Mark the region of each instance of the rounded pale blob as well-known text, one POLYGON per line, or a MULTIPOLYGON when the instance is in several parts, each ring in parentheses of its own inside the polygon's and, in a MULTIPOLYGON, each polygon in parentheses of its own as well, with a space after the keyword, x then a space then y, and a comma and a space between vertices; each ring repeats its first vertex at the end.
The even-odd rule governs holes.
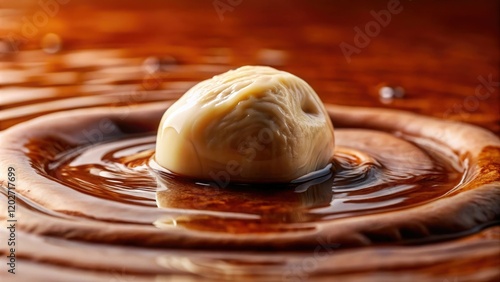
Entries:
POLYGON ((333 157, 334 145, 333 125, 320 99, 311 87, 303 80, 291 74, 268 67, 256 66, 245 66, 213 77, 194 86, 166 111, 160 123, 157 140, 155 157, 158 164, 176 174, 217 182, 220 186, 232 182, 288 182, 327 166, 333 157))

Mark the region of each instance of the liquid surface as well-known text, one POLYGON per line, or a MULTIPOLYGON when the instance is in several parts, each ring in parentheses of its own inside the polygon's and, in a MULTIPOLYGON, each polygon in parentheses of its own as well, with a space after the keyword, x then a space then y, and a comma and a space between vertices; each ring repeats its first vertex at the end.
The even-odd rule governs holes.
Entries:
MULTIPOLYGON (((245 187, 213 188, 184 179, 166 177, 151 165, 154 129, 140 130, 145 124, 124 123, 138 105, 178 98, 197 82, 244 64, 269 65, 292 73, 308 81, 325 103, 406 110, 440 118, 467 121, 500 134, 500 97, 497 86, 488 82, 498 82, 498 1, 487 1, 481 5, 468 2, 400 1, 404 11, 391 15, 391 22, 348 60, 338 45, 343 42, 354 45, 355 27, 363 28, 373 20, 372 13, 387 8, 387 1, 362 1, 355 4, 326 1, 244 1, 220 17, 211 0, 199 5, 178 1, 120 2, 71 0, 27 37, 23 30, 42 9, 37 1, 0 1, 0 130, 6 130, 46 114, 106 106, 108 115, 120 110, 120 133, 107 126, 107 118, 80 129, 80 120, 73 118, 67 128, 75 128, 79 136, 72 139, 59 131, 39 130, 39 137, 25 143, 20 155, 9 152, 0 157, 1 167, 13 166, 20 170, 17 206, 18 274, 13 276, 1 268, 0 280, 12 281, 222 281, 331 281, 332 277, 342 281, 402 281, 498 281, 500 229, 492 223, 458 231, 447 225, 453 215, 439 224, 443 227, 428 230, 418 222, 440 216, 431 209, 398 234, 376 230, 394 223, 399 213, 430 203, 435 207, 469 179, 467 164, 443 144, 434 144, 426 139, 389 132, 395 139, 410 143, 411 150, 379 151, 387 145, 370 143, 388 138, 370 138, 374 132, 353 132, 349 126, 339 131, 333 176, 305 185, 297 185, 264 193, 245 187), (318 232, 351 234, 352 230, 339 225, 328 231, 328 224, 359 218, 360 224, 375 218, 366 234, 352 233, 354 243, 332 241, 318 232), (35 171, 38 178, 26 179, 35 171)), ((1 185, 0 210, 7 210, 7 190, 1 185)), ((9 254, 6 243, 0 245, 1 257, 9 254)), ((495 157, 495 148, 490 148, 489 162, 495 157)), ((472 201, 487 206, 480 196, 472 201)), ((2 227, 1 237, 7 237, 7 230, 2 227)))
MULTIPOLYGON (((175 222, 176 226, 214 231, 251 232, 275 230, 277 224, 282 229, 294 229, 298 223, 311 223, 322 220, 397 209, 437 199, 457 185, 463 175, 454 169, 458 164, 449 163, 438 154, 429 155, 426 150, 387 134, 364 130, 345 130, 339 129, 336 134, 339 144, 334 159, 334 166, 330 174, 304 183, 265 187, 246 185, 229 185, 223 177, 213 179, 212 183, 205 183, 168 175, 149 165, 154 154, 155 136, 130 137, 58 153, 56 159, 46 165, 47 171, 40 172, 72 189, 92 196, 98 200, 109 200, 156 209, 157 207, 190 210, 190 214, 181 214, 175 222), (252 220, 258 228, 245 229, 248 220, 224 222, 224 218, 212 218, 207 215, 210 210, 230 214, 253 215, 252 220), (388 155, 397 146, 406 154, 405 163, 400 164, 388 155), (363 146, 370 138, 384 139, 378 146, 363 146), (387 142, 394 147, 386 148, 387 142), (356 141, 350 140, 356 134, 356 141)), ((36 152, 38 146, 29 144, 32 156, 43 156, 43 152, 36 152)), ((175 224, 171 221, 154 224, 175 224)))

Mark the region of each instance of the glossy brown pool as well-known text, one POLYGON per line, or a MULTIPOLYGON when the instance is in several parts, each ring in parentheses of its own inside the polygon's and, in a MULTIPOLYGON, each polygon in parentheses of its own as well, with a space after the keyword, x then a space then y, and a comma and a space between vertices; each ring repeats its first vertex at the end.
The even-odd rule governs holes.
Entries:
MULTIPOLYGON (((10 274, 5 263, 0 276, 7 281, 150 281, 247 280, 280 281, 322 280, 363 281, 493 281, 498 280, 500 173, 498 70, 498 37, 494 37, 497 5, 494 1, 472 8, 464 1, 452 5, 402 1, 402 13, 392 15, 391 23, 347 61, 338 45, 342 42, 353 44, 354 26, 362 27, 373 19, 370 12, 387 8, 387 2, 362 2, 357 6, 319 1, 304 3, 243 1, 220 17, 211 2, 192 7, 179 1, 164 3, 156 0, 148 4, 76 1, 59 5, 59 11, 28 40, 19 42, 19 51, 13 50, 9 34, 23 35, 23 15, 30 19, 41 9, 35 4, 9 4, 0 15, 10 24, 0 28, 10 51, 1 58, 0 163, 2 186, 0 219, 8 226, 9 166, 16 170, 16 275, 10 274), (336 150, 331 174, 300 184, 268 185, 220 185, 223 178, 207 183, 164 174, 152 160, 158 121, 169 104, 198 81, 243 64, 266 64, 295 73, 311 84, 325 103, 335 126, 336 150), (404 97, 380 98, 381 86, 390 86, 389 92, 405 87, 404 97), (441 119, 462 120, 482 126, 487 130, 441 119), (393 110, 400 109, 421 113, 438 119, 393 110)), ((6 242, 0 245, 2 257, 11 253, 6 242)), ((10 236, 9 229, 2 228, 2 236, 10 236)))

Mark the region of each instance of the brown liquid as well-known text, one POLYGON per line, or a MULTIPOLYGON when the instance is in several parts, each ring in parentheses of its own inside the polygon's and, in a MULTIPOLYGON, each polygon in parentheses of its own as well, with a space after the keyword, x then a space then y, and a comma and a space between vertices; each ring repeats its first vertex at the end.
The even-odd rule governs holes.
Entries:
MULTIPOLYGON (((150 165, 157 122, 162 110, 145 111, 149 122, 134 113, 135 106, 177 98, 197 82, 243 64, 266 64, 294 73, 310 83, 326 104, 395 108, 477 124, 499 134, 498 90, 475 97, 479 76, 498 81, 498 4, 495 0, 479 6, 460 2, 447 4, 401 1, 405 9, 348 63, 337 45, 341 42, 353 43, 354 27, 370 22, 370 10, 380 11, 388 1, 351 5, 331 2, 244 1, 220 21, 210 2, 199 6, 176 1, 153 1, 147 5, 122 0, 119 5, 106 1, 72 1, 65 5, 35 36, 18 44, 20 51, 0 56, 0 131, 56 111, 70 116, 70 110, 88 108, 78 120, 75 115, 43 128, 38 125, 1 145, 1 149, 17 142, 17 149, 0 151, 1 174, 8 165, 18 168, 18 271, 15 277, 0 269, 1 281, 145 281, 254 280, 297 281, 305 279, 355 281, 370 279, 385 281, 494 281, 498 279, 500 229, 497 225, 499 211, 493 206, 500 193, 475 194, 458 203, 452 201, 464 191, 482 185, 499 189, 498 145, 482 149, 479 172, 460 151, 425 137, 370 126, 357 126, 377 132, 353 132, 349 121, 335 120, 337 147, 333 174, 312 184, 281 187, 212 187, 183 178, 166 176, 150 165), (365 146, 375 140, 393 140, 373 135, 384 131, 413 148, 383 153, 386 143, 365 146), (39 49, 41 40, 48 31, 59 34, 63 51, 52 55, 39 49), (405 87, 407 93, 403 99, 379 100, 378 89, 385 84, 405 87), (93 122, 86 122, 92 107, 109 106, 93 122), (413 217, 401 217, 427 204, 428 210, 413 217), (442 202, 451 203, 444 220, 439 209, 442 202), (106 118, 110 117, 114 126, 106 130, 106 118), (159 64, 147 57, 160 58, 159 64)), ((1 8, 0 45, 11 30, 22 36, 22 16, 30 18, 41 8, 28 1, 7 3, 1 8)), ((0 210, 7 210, 7 190, 0 189, 0 210)), ((8 253, 4 243, 0 247, 2 257, 8 253)))
MULTIPOLYGON (((28 230, 22 229, 18 237, 30 248, 21 252, 22 262, 38 273, 44 273, 40 265, 32 262, 35 248, 49 264, 47 278, 60 267, 68 266, 100 271, 95 278, 73 271, 66 274, 65 279, 81 275, 91 279, 105 279, 118 275, 124 279, 138 276, 150 281, 151 275, 176 274, 189 278, 192 273, 207 278, 235 277, 256 279, 261 276, 284 279, 321 271, 337 276, 355 267, 357 273, 369 273, 372 267, 405 267, 400 258, 411 255, 411 249, 396 250, 390 245, 430 241, 476 233, 493 221, 456 234, 436 229, 402 229, 397 237, 385 231, 369 231, 370 245, 379 246, 376 253, 367 252, 364 248, 344 249, 361 245, 349 235, 341 241, 332 241, 320 233, 312 237, 306 234, 340 220, 389 213, 397 214, 413 207, 440 200, 459 186, 469 169, 448 147, 423 137, 363 129, 336 128, 337 146, 332 173, 305 183, 267 186, 238 185, 222 188, 164 173, 152 165, 155 137, 153 131, 165 106, 161 104, 129 113, 129 123, 119 119, 120 113, 109 113, 104 109, 84 115, 75 130, 68 128, 68 121, 85 113, 80 112, 45 121, 46 126, 55 130, 46 132, 36 124, 30 124, 36 130, 19 145, 21 159, 25 158, 40 177, 32 188, 23 186, 18 198, 19 211, 28 230), (99 123, 103 117, 113 125, 101 142, 92 142, 80 133, 99 123), (316 266, 310 272, 303 263, 312 259, 316 266), (359 263, 351 257, 361 256, 368 260, 359 263), (68 254, 75 252, 83 254, 67 258, 68 254), (267 253, 271 249, 281 249, 279 253, 267 253), (41 245, 37 238, 48 238, 41 245), (75 205, 65 203, 77 200, 75 205)), ((455 258, 458 247, 464 255, 471 248, 482 257, 495 257, 495 240, 484 240, 472 247, 466 239, 440 244, 442 256, 455 258)), ((423 244, 415 261, 436 259, 433 245, 423 244)))
MULTIPOLYGON (((178 219, 174 218, 166 222, 156 222, 156 224, 175 224, 176 228, 190 228, 211 231, 241 233, 296 229, 297 224, 398 209, 437 199, 453 188, 460 181, 461 173, 452 168, 457 166, 435 153, 430 159, 406 159, 406 170, 396 171, 397 167, 404 164, 391 163, 391 158, 384 157, 384 144, 370 148, 372 153, 378 154, 381 158, 372 157, 370 153, 356 150, 356 143, 364 143, 366 139, 349 140, 349 136, 343 138, 343 131, 339 129, 335 132, 338 140, 345 140, 347 147, 339 147, 334 158, 334 173, 301 184, 267 185, 236 185, 220 188, 215 179, 211 186, 207 183, 167 175, 148 166, 154 152, 155 135, 123 138, 57 153, 55 158, 43 166, 47 169, 39 172, 65 185, 67 189, 73 189, 100 199, 115 201, 133 205, 179 209, 178 219), (225 219, 225 213, 247 215, 253 218, 243 220, 225 219), (221 212, 221 216, 208 216, 207 211, 221 212), (191 210, 189 214, 182 214, 183 209, 191 210)), ((29 144, 31 156, 44 156, 43 151, 51 150, 49 142, 42 146, 35 141, 29 144)), ((405 144, 418 152, 427 150, 423 148, 405 144)), ((44 163, 44 158, 32 158, 33 163, 44 163)), ((366 138, 374 138, 372 133, 368 131, 366 138)), ((61 147, 68 144, 56 144, 61 147)))

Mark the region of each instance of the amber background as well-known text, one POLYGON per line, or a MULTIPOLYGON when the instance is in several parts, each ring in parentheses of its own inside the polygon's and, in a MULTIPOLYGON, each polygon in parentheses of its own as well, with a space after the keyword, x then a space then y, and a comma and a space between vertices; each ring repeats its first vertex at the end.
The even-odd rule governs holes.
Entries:
MULTIPOLYGON (((40 115, 76 108, 160 101, 179 96, 196 83, 222 71, 245 64, 264 64, 292 72, 309 82, 325 102, 346 105, 401 109, 442 118, 464 121, 479 125, 500 134, 499 54, 500 46, 500 1, 442 1, 400 0, 403 12, 392 16, 391 22, 347 63, 339 47, 342 42, 353 44, 356 26, 363 29, 373 18, 369 11, 386 9, 388 1, 328 1, 244 0, 219 18, 213 1, 156 0, 152 1, 71 0, 66 4, 59 4, 57 13, 37 28, 32 36, 23 36, 23 26, 42 10, 38 0, 0 0, 0 130, 40 115), (381 100, 378 91, 383 84, 405 88, 406 95, 400 99, 381 100), (54 33, 62 44, 59 52, 53 54, 42 51, 48 33, 54 33), (496 83, 489 93, 478 98, 476 92, 480 76, 496 83), (160 58, 163 65, 152 74, 148 72, 148 58, 160 58), (137 97, 136 90, 144 93, 137 97)), ((452 254, 444 259, 437 256, 438 245, 429 245, 425 250, 429 256, 420 257, 416 266, 408 266, 408 270, 418 274, 426 273, 454 281, 482 269, 495 269, 499 257, 490 247, 500 236, 499 227, 495 226, 479 233, 450 243, 452 254)), ((239 3, 235 0, 219 0, 223 3, 239 3)), ((418 258, 413 251, 400 252, 418 258)), ((394 275, 405 274, 400 270, 394 270, 394 275)))
MULTIPOLYGON (((179 95, 199 80, 207 78, 219 71, 199 71, 201 66, 226 65, 267 64, 294 73, 309 82, 325 102, 349 105, 394 108, 407 110, 437 117, 470 122, 500 133, 499 60, 499 1, 419 1, 401 0, 402 12, 392 16, 390 23, 358 54, 354 54, 349 64, 338 47, 342 41, 353 45, 356 25, 362 29, 373 19, 369 11, 387 9, 387 1, 233 1, 221 0, 217 2, 238 4, 223 14, 224 20, 220 19, 212 1, 91 1, 73 0, 59 6, 59 11, 31 37, 22 37, 23 17, 33 22, 33 17, 41 8, 38 1, 13 1, 1 0, 0 5, 0 36, 4 43, 15 37, 19 50, 6 49, 4 44, 0 74, 4 68, 30 71, 29 62, 41 62, 45 67, 42 73, 30 76, 23 82, 0 82, 0 90, 15 86, 64 88, 64 96, 90 94, 70 86, 84 84, 92 72, 105 68, 104 60, 123 59, 118 67, 140 67, 144 59, 150 56, 165 58, 175 66, 164 73, 159 90, 168 89, 171 81, 188 83, 175 85, 179 95), (61 37, 62 49, 57 55, 27 52, 40 49, 43 38, 48 33, 54 33, 61 37), (63 63, 61 57, 79 50, 96 50, 95 61, 76 66, 63 63), (406 92, 405 98, 381 102, 378 92, 381 85, 402 86, 406 92), (79 74, 64 85, 53 84, 42 76, 67 71, 79 74), (498 83, 479 99, 475 88, 480 85, 479 76, 498 83), (193 67, 193 75, 184 69, 183 75, 176 75, 176 67, 193 67), (120 51, 104 54, 96 52, 109 49, 120 51)), ((140 84, 143 78, 139 73, 123 79, 111 78, 103 85, 140 84)), ((21 103, 1 102, 3 109, 37 101, 29 96, 21 103)), ((20 121, 3 116, 4 128, 20 121)))

